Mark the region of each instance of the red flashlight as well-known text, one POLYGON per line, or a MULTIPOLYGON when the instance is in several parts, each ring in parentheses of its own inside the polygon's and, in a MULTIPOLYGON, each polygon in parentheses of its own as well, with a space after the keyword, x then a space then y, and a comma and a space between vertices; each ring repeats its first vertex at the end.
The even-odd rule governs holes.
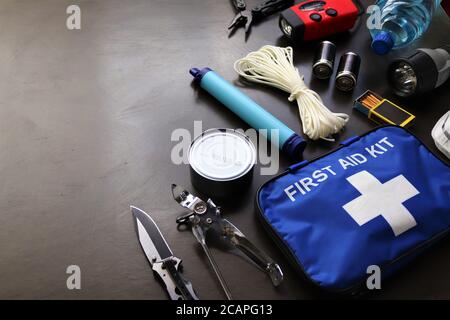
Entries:
POLYGON ((353 28, 358 18, 364 11, 363 7, 358 0, 327 0, 325 1, 307 0, 299 3, 282 12, 280 16, 279 25, 284 34, 289 38, 295 41, 306 41, 318 39, 326 37, 332 34, 343 32, 353 28))

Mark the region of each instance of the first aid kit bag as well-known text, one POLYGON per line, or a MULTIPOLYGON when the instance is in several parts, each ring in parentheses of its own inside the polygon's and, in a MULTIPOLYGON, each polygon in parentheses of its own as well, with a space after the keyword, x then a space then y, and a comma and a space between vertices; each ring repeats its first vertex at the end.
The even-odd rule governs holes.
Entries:
POLYGON ((308 279, 320 287, 329 291, 344 293, 358 293, 367 286, 368 270, 379 270, 381 279, 389 276, 448 233, 450 225, 450 166, 439 159, 421 142, 404 128, 393 126, 383 126, 344 142, 334 151, 312 161, 304 161, 293 165, 281 174, 263 184, 258 191, 256 197, 257 209, 267 230, 295 267, 308 279))

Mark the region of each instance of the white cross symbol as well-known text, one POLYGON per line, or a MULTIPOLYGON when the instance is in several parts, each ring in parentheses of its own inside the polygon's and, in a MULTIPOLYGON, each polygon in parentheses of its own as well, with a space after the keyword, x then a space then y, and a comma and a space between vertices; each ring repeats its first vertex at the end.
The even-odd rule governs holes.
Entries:
POLYGON ((399 175, 383 184, 367 171, 362 171, 347 178, 347 179, 362 195, 342 206, 347 212, 360 226, 381 215, 388 223, 391 227, 396 237, 397 236, 412 228, 417 224, 414 218, 402 203, 420 193, 403 175, 399 175))

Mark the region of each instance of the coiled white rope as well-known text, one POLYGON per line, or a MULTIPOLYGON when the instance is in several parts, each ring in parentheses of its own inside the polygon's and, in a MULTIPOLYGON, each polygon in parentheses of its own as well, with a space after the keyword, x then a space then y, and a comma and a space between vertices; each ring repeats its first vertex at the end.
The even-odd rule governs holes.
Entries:
POLYGON ((290 93, 289 101, 297 101, 304 134, 313 140, 322 139, 333 141, 332 135, 338 133, 345 125, 349 119, 348 115, 344 113, 333 113, 324 105, 321 98, 317 93, 306 86, 301 75, 293 64, 293 50, 290 46, 285 48, 266 45, 259 50, 250 53, 245 57, 236 61, 234 65, 235 71, 241 76, 250 81, 264 84, 275 87, 290 93))

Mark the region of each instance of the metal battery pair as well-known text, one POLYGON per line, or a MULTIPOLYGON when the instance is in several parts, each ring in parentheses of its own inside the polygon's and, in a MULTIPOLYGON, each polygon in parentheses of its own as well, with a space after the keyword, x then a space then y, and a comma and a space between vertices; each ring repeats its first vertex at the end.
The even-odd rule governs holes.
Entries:
MULTIPOLYGON (((337 89, 346 92, 352 91, 355 87, 357 82, 361 60, 360 56, 353 52, 347 52, 341 57, 337 73, 335 79, 335 85, 337 89)), ((336 51, 336 47, 331 41, 323 41, 318 46, 314 56, 313 67, 313 74, 319 79, 329 79, 333 74, 336 51)))

